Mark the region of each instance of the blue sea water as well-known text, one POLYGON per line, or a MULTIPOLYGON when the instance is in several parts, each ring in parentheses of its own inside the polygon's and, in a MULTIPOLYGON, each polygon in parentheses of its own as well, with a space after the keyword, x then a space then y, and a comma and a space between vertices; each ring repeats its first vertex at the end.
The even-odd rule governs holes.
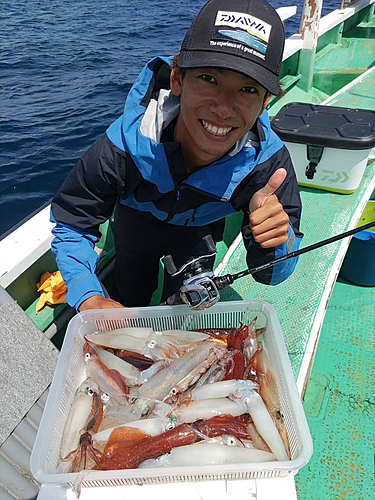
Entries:
MULTIPOLYGON (((96 0, 13 0, 3 3, 0 12, 0 70, 1 74, 0 103, 0 236, 52 198, 58 188, 78 159, 122 112, 127 93, 145 63, 155 55, 172 55, 178 51, 185 32, 205 0, 108 0, 100 2, 96 0)), ((287 37, 298 31, 303 0, 270 0, 275 9, 284 5, 298 5, 297 15, 285 23, 287 37)), ((323 13, 338 7, 341 0, 326 0, 323 13)))

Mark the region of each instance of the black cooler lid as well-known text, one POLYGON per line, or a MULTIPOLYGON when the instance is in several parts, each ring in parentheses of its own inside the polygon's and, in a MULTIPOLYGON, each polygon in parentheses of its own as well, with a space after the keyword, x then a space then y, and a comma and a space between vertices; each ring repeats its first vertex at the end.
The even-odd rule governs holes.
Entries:
POLYGON ((357 109, 302 103, 289 103, 282 108, 272 121, 272 128, 283 141, 310 145, 354 150, 369 149, 375 146, 375 111, 363 109, 357 109))

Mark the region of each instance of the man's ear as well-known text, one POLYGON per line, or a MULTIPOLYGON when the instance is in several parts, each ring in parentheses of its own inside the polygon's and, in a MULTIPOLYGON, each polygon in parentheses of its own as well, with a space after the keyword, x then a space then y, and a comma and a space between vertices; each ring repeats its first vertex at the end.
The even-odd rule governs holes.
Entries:
POLYGON ((272 94, 268 93, 264 100, 262 107, 262 109, 259 115, 260 116, 263 112, 264 110, 267 106, 272 96, 272 94))
POLYGON ((170 80, 170 84, 172 93, 176 96, 180 96, 181 95, 182 85, 182 73, 180 68, 178 67, 173 67, 171 71, 170 80))

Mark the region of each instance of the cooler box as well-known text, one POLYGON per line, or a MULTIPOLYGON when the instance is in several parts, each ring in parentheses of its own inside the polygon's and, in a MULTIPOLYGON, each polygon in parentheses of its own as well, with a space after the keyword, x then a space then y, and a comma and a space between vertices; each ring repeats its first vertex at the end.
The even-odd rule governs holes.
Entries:
POLYGON ((299 185, 347 194, 352 193, 359 187, 371 150, 375 145, 375 111, 360 109, 354 109, 331 106, 322 106, 304 103, 289 103, 282 108, 272 122, 272 128, 283 141, 289 150, 297 176, 299 185))

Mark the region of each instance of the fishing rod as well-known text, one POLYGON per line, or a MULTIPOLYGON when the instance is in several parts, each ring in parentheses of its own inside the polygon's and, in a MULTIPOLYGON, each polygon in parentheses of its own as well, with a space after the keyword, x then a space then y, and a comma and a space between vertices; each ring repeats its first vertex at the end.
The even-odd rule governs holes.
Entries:
POLYGON ((223 276, 214 276, 213 271, 205 268, 203 264, 209 258, 215 255, 217 252, 215 244, 211 235, 208 235, 203 238, 207 244, 208 250, 212 253, 198 257, 191 257, 178 271, 175 266, 171 255, 164 257, 163 262, 167 271, 172 277, 182 273, 183 277, 183 283, 178 292, 167 299, 162 305, 174 305, 186 303, 191 308, 197 310, 202 310, 210 307, 216 303, 220 297, 219 291, 228 286, 238 279, 262 271, 287 260, 294 258, 321 247, 375 226, 375 221, 348 231, 308 246, 275 259, 267 263, 233 274, 227 274, 223 276))

